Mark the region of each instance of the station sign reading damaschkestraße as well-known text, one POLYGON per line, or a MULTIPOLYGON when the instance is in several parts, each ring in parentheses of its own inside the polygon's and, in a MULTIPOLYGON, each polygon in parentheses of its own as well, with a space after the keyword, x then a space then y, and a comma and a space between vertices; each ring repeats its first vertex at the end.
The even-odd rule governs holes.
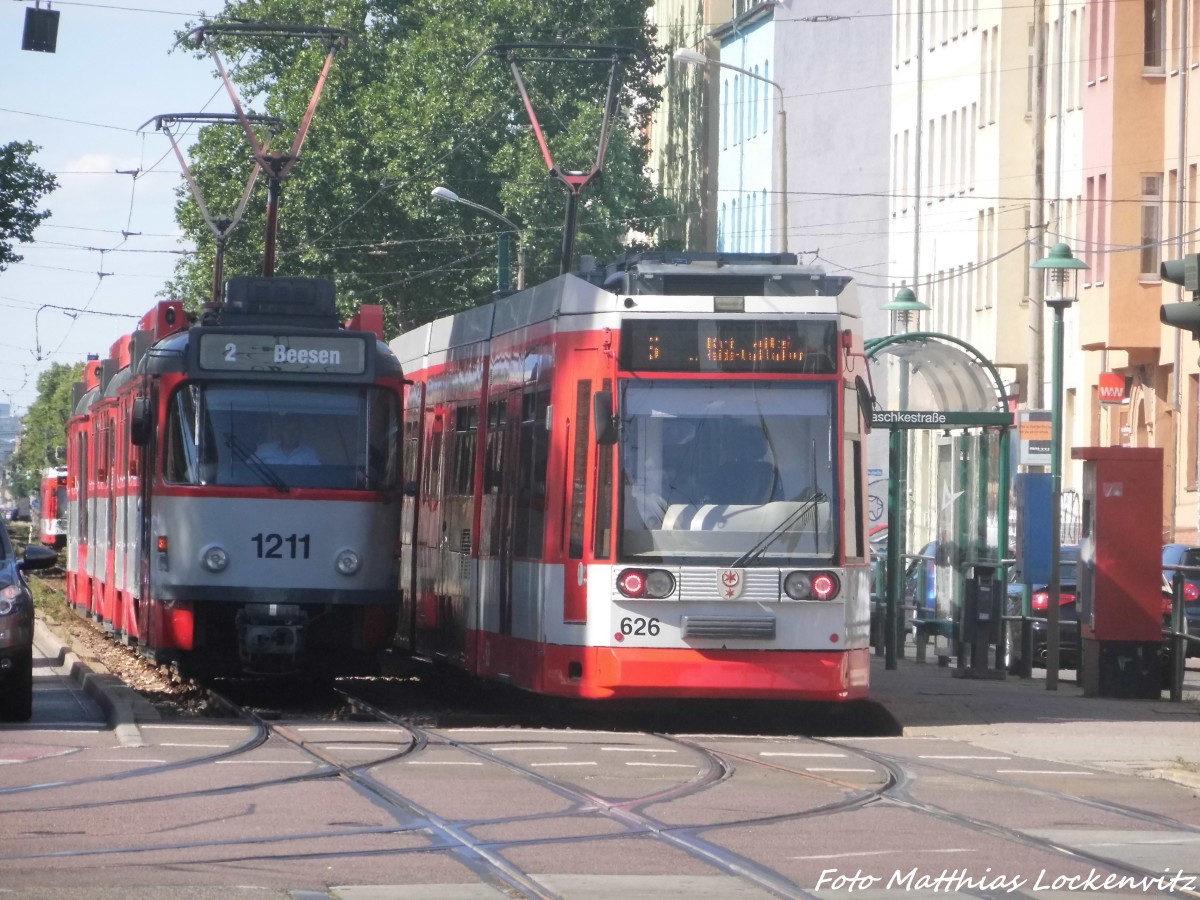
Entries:
POLYGON ((871 414, 871 427, 898 429, 933 429, 958 427, 1005 426, 1013 424, 1011 414, 1004 412, 969 412, 926 410, 873 410, 871 414))

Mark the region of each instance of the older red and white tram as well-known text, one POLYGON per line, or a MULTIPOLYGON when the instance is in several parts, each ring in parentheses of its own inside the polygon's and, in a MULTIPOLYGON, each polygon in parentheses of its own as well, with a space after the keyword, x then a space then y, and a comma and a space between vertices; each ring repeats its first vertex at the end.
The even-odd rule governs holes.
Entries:
POLYGON ((581 698, 738 697, 850 700, 867 696, 869 668, 869 552, 865 533, 863 430, 855 378, 863 373, 861 318, 849 279, 797 264, 794 256, 644 253, 604 269, 569 275, 413 330, 390 343, 410 379, 404 414, 405 499, 401 525, 401 593, 398 643, 405 648, 532 691, 581 698))
POLYGON ((55 549, 62 549, 66 542, 67 518, 66 488, 67 480, 67 467, 52 467, 43 470, 39 494, 38 524, 40 543, 55 549))
POLYGON ((368 306, 343 329, 338 321, 331 283, 305 279, 238 278, 230 281, 227 302, 195 325, 178 301, 160 301, 103 361, 88 362, 68 427, 68 482, 69 522, 67 596, 72 605, 161 661, 177 661, 194 670, 288 672, 327 659, 338 667, 356 669, 389 642, 394 631, 401 368, 382 341, 382 311, 368 306))

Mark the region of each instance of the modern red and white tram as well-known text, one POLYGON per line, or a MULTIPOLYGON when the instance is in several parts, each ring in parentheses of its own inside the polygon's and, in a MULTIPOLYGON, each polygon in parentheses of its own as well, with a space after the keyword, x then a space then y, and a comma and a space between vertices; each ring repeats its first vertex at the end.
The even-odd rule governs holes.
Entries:
POLYGON ((67 520, 67 506, 66 497, 67 471, 66 467, 53 467, 43 470, 39 494, 39 509, 38 514, 39 538, 43 545, 62 550, 66 542, 67 520))
POLYGON ((401 523, 399 646, 531 691, 578 698, 722 697, 851 700, 867 696, 869 676, 869 550, 867 546, 864 433, 857 383, 865 372, 860 314, 849 279, 796 263, 795 256, 642 253, 606 268, 568 275, 407 332, 390 343, 410 380, 404 410, 404 506, 401 523))
POLYGON ((394 635, 401 369, 383 341, 381 309, 367 306, 344 329, 338 321, 332 285, 315 279, 239 278, 230 281, 226 303, 195 324, 178 301, 163 301, 143 317, 136 331, 115 343, 107 359, 87 363, 68 428, 68 501, 70 508, 66 590, 69 603, 160 661, 179 662, 192 671, 288 672, 328 663, 337 669, 361 670, 394 635))

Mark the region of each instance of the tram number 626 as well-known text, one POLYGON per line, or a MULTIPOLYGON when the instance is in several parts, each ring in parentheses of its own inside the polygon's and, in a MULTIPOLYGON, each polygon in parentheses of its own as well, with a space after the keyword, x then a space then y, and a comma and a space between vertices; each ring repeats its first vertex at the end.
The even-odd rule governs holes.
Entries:
POLYGON ((660 620, 656 618, 630 617, 623 617, 620 623, 620 632, 625 635, 642 635, 657 636, 660 632, 660 620))
POLYGON ((293 534, 285 536, 274 533, 265 534, 259 533, 251 538, 256 547, 257 558, 274 559, 308 559, 310 554, 310 535, 306 534, 300 535, 293 534))

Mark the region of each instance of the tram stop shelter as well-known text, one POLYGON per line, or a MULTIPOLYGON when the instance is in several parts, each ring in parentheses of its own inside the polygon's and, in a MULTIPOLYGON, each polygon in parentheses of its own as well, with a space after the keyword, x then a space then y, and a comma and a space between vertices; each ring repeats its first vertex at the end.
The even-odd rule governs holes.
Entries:
MULTIPOLYGON (((886 669, 895 668, 910 626, 920 635, 952 641, 959 640, 961 612, 970 576, 993 579, 1002 574, 1002 562, 1008 547, 1011 415, 1004 385, 994 365, 971 345, 951 335, 932 332, 905 332, 867 341, 865 349, 873 385, 886 385, 886 396, 875 396, 871 412, 872 430, 888 430, 889 474, 887 512, 888 534, 882 634, 886 669), (917 521, 928 535, 935 536, 933 559, 917 560, 931 571, 936 589, 927 589, 924 578, 906 579, 908 523, 917 521), (920 586, 907 597, 910 582, 920 586)), ((993 641, 999 644, 1000 613, 988 616, 993 641)), ((973 669, 982 662, 972 657, 973 669)))

